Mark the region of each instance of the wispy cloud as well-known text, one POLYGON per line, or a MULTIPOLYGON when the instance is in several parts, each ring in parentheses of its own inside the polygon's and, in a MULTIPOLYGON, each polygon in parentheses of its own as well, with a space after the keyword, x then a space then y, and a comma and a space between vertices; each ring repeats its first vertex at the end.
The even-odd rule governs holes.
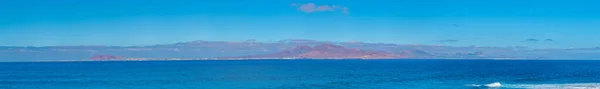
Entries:
POLYGON ((554 42, 554 40, 552 39, 546 39, 540 40, 542 39, 535 39, 531 38, 529 39, 525 39, 524 43, 525 42, 533 43, 542 42, 554 42))
POLYGON ((446 40, 438 40, 435 42, 448 43, 452 43, 457 42, 460 40, 448 39, 446 40))
POLYGON ((293 3, 289 5, 297 8, 297 10, 308 13, 323 12, 340 12, 344 14, 348 14, 350 13, 348 7, 337 5, 318 5, 314 3, 299 4, 293 3))
POLYGON ((525 42, 530 42, 535 43, 540 41, 537 39, 526 39, 525 42))

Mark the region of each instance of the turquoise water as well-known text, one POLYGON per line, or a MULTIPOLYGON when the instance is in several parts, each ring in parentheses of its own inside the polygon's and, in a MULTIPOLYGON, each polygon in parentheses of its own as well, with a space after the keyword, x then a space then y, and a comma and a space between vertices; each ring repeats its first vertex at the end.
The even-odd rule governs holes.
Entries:
POLYGON ((531 60, 527 61, 503 60, 251 60, 243 61, 236 61, 109 61, 87 62, 14 62, 0 63, 0 89, 114 89, 229 89, 246 89, 250 88, 269 89, 308 89, 367 88, 408 89, 421 88, 452 89, 466 89, 483 88, 484 84, 499 82, 503 85, 499 88, 533 88, 540 89, 563 88, 600 88, 600 61, 583 60, 579 61, 551 61, 531 60))

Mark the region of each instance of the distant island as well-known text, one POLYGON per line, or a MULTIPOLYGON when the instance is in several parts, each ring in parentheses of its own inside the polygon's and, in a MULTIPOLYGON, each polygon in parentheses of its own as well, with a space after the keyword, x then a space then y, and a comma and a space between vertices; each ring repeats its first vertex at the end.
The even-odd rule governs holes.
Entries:
POLYGON ((404 58, 408 58, 408 55, 402 54, 394 54, 383 51, 364 50, 352 48, 347 48, 337 45, 325 43, 325 44, 318 45, 314 47, 304 45, 298 46, 294 48, 285 50, 278 52, 266 54, 253 55, 236 57, 227 57, 205 58, 127 58, 119 56, 105 55, 96 55, 89 58, 92 60, 219 60, 252 59, 385 59, 404 58))
POLYGON ((260 42, 252 40, 234 42, 228 41, 198 41, 184 42, 169 44, 141 46, 57 46, 35 47, 0 47, 0 59, 6 59, 4 61, 42 61, 65 60, 166 60, 236 60, 259 59, 587 59, 600 58, 600 48, 581 48, 559 49, 539 49, 515 46, 513 47, 489 47, 467 46, 463 47, 430 45, 394 44, 382 43, 346 42, 321 41, 301 39, 289 39, 275 42, 260 42))
POLYGON ((353 42, 343 42, 321 41, 301 39, 290 39, 274 42, 259 42, 254 40, 240 41, 235 42, 229 41, 198 41, 184 42, 169 44, 141 46, 60 46, 28 47, 0 46, 0 57, 1 61, 43 61, 66 60, 235 60, 258 59, 589 59, 600 58, 600 48, 579 48, 557 49, 539 49, 516 46, 512 47, 490 47, 468 46, 463 47, 449 46, 400 44, 353 42))

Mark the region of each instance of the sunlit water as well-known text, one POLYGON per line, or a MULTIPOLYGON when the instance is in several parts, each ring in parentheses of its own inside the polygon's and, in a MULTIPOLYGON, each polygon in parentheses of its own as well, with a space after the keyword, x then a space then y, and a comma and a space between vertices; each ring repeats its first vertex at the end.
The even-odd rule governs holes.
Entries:
POLYGON ((0 63, 0 89, 104 89, 108 88, 129 89, 158 89, 162 88, 173 89, 188 89, 192 88, 209 89, 227 89, 266 88, 297 89, 318 88, 322 89, 343 88, 388 88, 410 89, 415 88, 458 89, 491 88, 484 85, 496 82, 501 84, 498 88, 565 89, 600 89, 600 61, 545 61, 537 60, 519 61, 497 60, 252 60, 250 61, 123 61, 101 62, 14 62, 0 63))

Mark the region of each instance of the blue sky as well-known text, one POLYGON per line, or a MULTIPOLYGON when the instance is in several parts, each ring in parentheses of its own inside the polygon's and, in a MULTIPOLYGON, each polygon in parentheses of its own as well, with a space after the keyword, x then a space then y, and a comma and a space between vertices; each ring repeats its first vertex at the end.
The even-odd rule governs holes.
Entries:
POLYGON ((600 46, 600 34, 600 6, 595 5, 600 2, 588 0, 583 1, 571 0, 209 0, 36 0, 11 0, 0 3, 0 45, 9 46, 42 46, 65 45, 118 45, 122 46, 137 45, 165 44, 185 41, 206 40, 241 41, 248 39, 255 39, 261 41, 274 41, 284 39, 307 39, 337 41, 357 41, 408 44, 434 44, 464 46, 474 45, 483 46, 522 46, 552 48, 585 47, 595 47, 600 46), (526 41, 528 39, 538 39, 538 42, 526 41), (546 39, 552 39, 552 41, 542 41, 546 39))

